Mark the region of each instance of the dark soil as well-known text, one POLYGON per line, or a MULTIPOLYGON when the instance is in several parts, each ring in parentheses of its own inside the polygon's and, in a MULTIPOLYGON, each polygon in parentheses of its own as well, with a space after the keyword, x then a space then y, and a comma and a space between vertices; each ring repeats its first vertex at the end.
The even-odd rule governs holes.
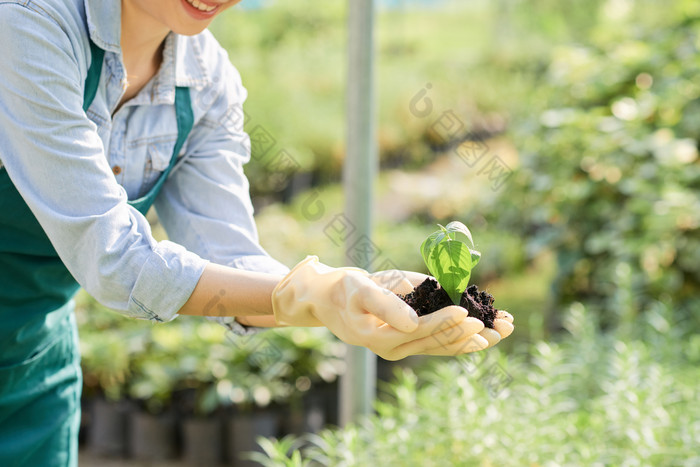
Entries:
MULTIPOLYGON (((404 296, 400 295, 401 298, 416 311, 419 316, 427 315, 447 306, 454 305, 448 294, 442 289, 436 280, 428 278, 410 293, 404 296)), ((493 306, 494 297, 485 291, 479 291, 477 285, 470 285, 462 295, 460 305, 468 310, 469 316, 474 317, 482 321, 486 327, 493 328, 493 322, 496 317, 497 311, 493 306)))

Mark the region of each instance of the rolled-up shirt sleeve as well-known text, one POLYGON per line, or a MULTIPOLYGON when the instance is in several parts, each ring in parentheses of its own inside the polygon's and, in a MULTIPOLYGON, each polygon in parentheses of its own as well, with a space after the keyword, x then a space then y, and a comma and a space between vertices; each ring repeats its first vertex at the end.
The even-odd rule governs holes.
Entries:
POLYGON ((128 204, 126 192, 116 181, 106 160, 102 141, 82 108, 84 79, 86 74, 87 39, 71 33, 46 14, 18 4, 1 4, 0 9, 0 43, 6 44, 0 66, 0 158, 12 181, 48 236, 60 258, 80 285, 101 303, 132 317, 163 321, 172 319, 192 293, 207 263, 198 255, 170 241, 155 242, 145 218, 128 204))
MULTIPOLYGON (((187 156, 175 169, 165 184, 156 206, 159 217, 168 234, 169 238, 212 262, 240 269, 284 275, 289 271, 287 267, 271 257, 259 244, 249 191, 249 184, 242 167, 250 159, 250 144, 248 135, 243 130, 242 106, 247 96, 239 75, 223 51, 218 54, 217 97, 193 131, 188 147, 187 156)), ((232 320, 218 320, 224 324, 233 324, 232 320)))
POLYGON ((241 269, 263 272, 286 274, 288 268, 271 257, 259 244, 247 179, 242 168, 250 160, 250 139, 243 129, 242 106, 246 96, 239 74, 227 60, 219 56, 220 70, 218 97, 195 127, 189 139, 186 157, 180 161, 166 182, 160 195, 155 204, 159 217, 171 240, 213 262, 241 269))

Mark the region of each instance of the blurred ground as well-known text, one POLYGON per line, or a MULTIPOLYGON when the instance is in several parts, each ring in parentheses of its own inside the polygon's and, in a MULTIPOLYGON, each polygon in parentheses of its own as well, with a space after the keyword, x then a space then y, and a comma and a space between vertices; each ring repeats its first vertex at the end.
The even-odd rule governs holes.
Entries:
POLYGON ((82 467, 186 467, 190 465, 182 462, 170 461, 156 462, 142 461, 138 461, 131 459, 112 459, 96 456, 85 450, 81 450, 79 454, 79 465, 82 467))

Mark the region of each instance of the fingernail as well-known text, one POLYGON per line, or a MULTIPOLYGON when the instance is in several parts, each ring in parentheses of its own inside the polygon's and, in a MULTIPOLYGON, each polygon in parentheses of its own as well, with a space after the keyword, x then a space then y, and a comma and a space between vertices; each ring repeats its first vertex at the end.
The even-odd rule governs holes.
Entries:
POLYGON ((508 312, 504 310, 499 310, 497 314, 497 318, 499 319, 503 319, 511 323, 513 323, 514 319, 513 315, 512 315, 508 312))
POLYGON ((501 338, 505 338, 509 336, 514 330, 514 326, 509 322, 503 319, 495 319, 494 322, 494 328, 501 336, 501 338))
POLYGON ((488 343, 489 347, 497 344, 501 339, 501 335, 494 329, 489 328, 485 328, 479 333, 488 343))

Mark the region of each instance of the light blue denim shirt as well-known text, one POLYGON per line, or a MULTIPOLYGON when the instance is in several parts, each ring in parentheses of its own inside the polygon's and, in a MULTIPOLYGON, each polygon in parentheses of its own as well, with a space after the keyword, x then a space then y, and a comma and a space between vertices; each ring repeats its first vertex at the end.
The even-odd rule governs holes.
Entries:
POLYGON ((267 255, 259 244, 243 165, 249 160, 250 142, 244 131, 242 105, 247 95, 239 74, 209 31, 190 37, 169 34, 164 47, 161 70, 141 92, 115 112, 126 85, 126 74, 120 50, 120 0, 0 0, 0 44, 4 45, 0 67, 0 162, 48 235, 60 257, 79 284, 101 303, 132 317, 162 321, 171 320, 191 294, 208 261, 243 269, 284 274, 289 269, 267 255), (177 163, 154 205, 170 240, 158 242, 153 239, 148 221, 126 202, 145 193, 169 163, 177 135, 174 105, 175 86, 190 87, 195 123, 177 163), (98 94, 86 113, 82 108, 84 83, 91 58, 88 36, 106 52, 98 94))

